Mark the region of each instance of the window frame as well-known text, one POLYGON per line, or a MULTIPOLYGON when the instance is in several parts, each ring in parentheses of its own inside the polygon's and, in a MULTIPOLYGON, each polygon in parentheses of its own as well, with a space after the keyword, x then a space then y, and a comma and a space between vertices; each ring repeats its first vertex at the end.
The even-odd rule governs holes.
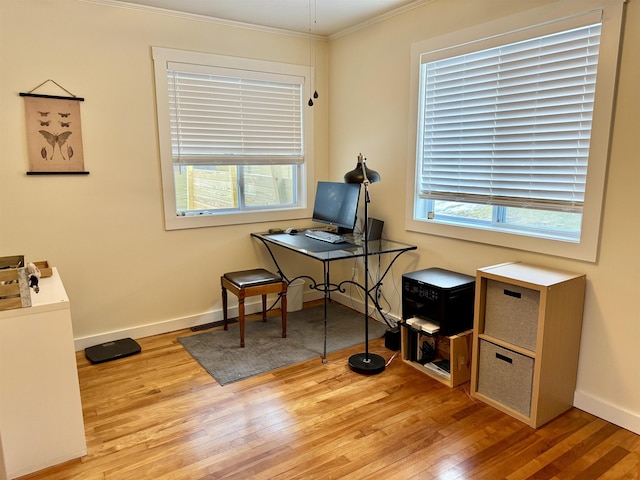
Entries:
POLYGON ((409 147, 410 157, 408 169, 405 228, 411 231, 536 252, 594 262, 597 258, 599 236, 613 111, 624 0, 585 0, 580 2, 559 2, 456 32, 412 44, 411 53, 411 110, 409 147), (602 27, 596 86, 586 190, 583 211, 580 241, 557 240, 553 238, 537 237, 528 232, 504 231, 485 225, 464 225, 421 218, 416 211, 416 202, 419 185, 419 163, 417 158, 419 134, 421 56, 429 52, 436 52, 444 56, 451 56, 557 32, 588 23, 584 18, 593 18, 593 11, 602 10, 602 27))
POLYGON ((304 78, 303 91, 303 98, 307 98, 309 94, 310 77, 314 70, 306 66, 229 56, 156 47, 152 47, 152 56, 154 64, 158 137, 161 168, 165 230, 170 230, 279 221, 294 219, 310 218, 311 213, 307 199, 313 185, 314 117, 312 110, 303 105, 302 112, 304 162, 295 166, 298 170, 297 183, 294 187, 298 200, 297 206, 277 206, 239 211, 202 212, 191 215, 178 215, 175 192, 174 161, 172 152, 169 95, 167 72, 170 64, 180 63, 255 72, 267 75, 290 75, 304 78))

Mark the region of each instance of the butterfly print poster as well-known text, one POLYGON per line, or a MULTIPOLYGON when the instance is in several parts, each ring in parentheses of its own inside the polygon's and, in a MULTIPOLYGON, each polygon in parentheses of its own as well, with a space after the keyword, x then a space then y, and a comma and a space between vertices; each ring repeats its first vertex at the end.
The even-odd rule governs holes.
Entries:
POLYGON ((53 173, 76 172, 84 172, 84 166, 80 114, 80 102, 76 99, 33 95, 24 97, 25 102, 28 154, 31 172, 49 172, 53 173))

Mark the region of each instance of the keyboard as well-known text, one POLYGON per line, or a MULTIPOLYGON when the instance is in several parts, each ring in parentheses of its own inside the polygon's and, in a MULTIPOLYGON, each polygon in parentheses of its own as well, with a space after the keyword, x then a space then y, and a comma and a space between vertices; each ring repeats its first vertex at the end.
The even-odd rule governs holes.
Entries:
POLYGON ((308 237, 314 239, 331 243, 343 243, 348 241, 347 238, 341 235, 326 231, 322 230, 307 230, 304 234, 308 237))

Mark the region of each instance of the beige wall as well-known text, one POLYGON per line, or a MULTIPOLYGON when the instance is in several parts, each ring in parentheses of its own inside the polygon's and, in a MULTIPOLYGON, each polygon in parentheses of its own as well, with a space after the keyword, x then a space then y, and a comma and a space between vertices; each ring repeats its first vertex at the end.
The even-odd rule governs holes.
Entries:
MULTIPOLYGON (((310 53, 309 40, 305 37, 270 33, 75 0, 2 0, 0 14, 0 145, 0 255, 23 254, 30 260, 46 259, 59 268, 72 304, 75 337, 93 345, 105 340, 105 334, 139 336, 157 331, 156 324, 168 321, 167 329, 182 325, 177 320, 197 316, 189 321, 202 323, 201 315, 221 310, 219 277, 222 272, 271 264, 263 249, 248 233, 269 228, 264 224, 172 231, 164 231, 151 46, 157 46, 308 65, 310 53), (27 92, 49 78, 84 100, 81 105, 86 176, 28 176, 23 105, 19 92, 27 92)), ((321 98, 314 105, 316 136, 316 178, 327 176, 327 102, 321 98)), ((326 41, 319 42, 317 54, 317 87, 321 93, 326 92, 326 41)), ((50 82, 34 93, 67 95, 50 82)))
MULTIPOLYGON (((303 64, 309 63, 308 39, 72 0, 0 0, 0 255, 23 254, 30 260, 46 259, 59 268, 70 298, 77 346, 124 334, 135 337, 220 315, 219 275, 225 271, 271 264, 262 246, 249 238, 249 233, 271 226, 259 224, 168 232, 164 231, 150 46, 159 46, 303 64), (81 106, 87 176, 28 176, 23 104, 17 93, 26 91, 50 78, 85 100, 81 106)), ((398 315, 400 273, 437 265, 473 275, 475 268, 506 261, 520 260, 587 273, 588 283, 576 406, 640 432, 640 375, 638 371, 640 329, 640 228, 635 194, 640 173, 639 161, 640 68, 634 62, 640 55, 640 31, 628 27, 640 24, 640 5, 629 1, 599 258, 598 263, 585 263, 404 231, 406 171, 412 166, 408 155, 410 46, 414 42, 542 4, 549 0, 440 0, 424 6, 319 46, 317 85, 321 97, 316 103, 316 178, 337 180, 354 167, 359 151, 382 176, 382 182, 371 186, 371 215, 384 220, 387 236, 418 245, 418 252, 401 258, 384 287, 393 314, 398 315)), ((311 265, 284 259, 293 274, 305 271, 311 265)), ((41 93, 63 93, 50 87, 41 93)))
POLYGON ((403 191, 407 172, 413 166, 408 144, 409 115, 410 49, 412 43, 468 27, 551 2, 547 1, 449 0, 433 2, 389 20, 332 41, 329 54, 330 88, 330 174, 336 176, 350 168, 354 152, 362 151, 368 158, 369 166, 381 172, 382 181, 372 186, 371 215, 385 220, 385 231, 391 237, 419 245, 416 269, 438 266, 473 275, 477 268, 509 261, 523 261, 587 274, 588 279, 576 401, 576 405, 640 432, 640 259, 640 223, 638 195, 640 138, 638 131, 640 106, 640 68, 636 60, 640 55, 640 5, 632 1, 628 5, 610 162, 609 167, 599 258, 595 264, 404 231, 405 196, 403 191))

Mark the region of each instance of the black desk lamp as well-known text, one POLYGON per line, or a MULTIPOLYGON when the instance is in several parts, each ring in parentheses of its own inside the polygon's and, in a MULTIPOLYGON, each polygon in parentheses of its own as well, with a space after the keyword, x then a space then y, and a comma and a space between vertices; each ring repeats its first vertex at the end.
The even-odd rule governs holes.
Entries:
POLYGON ((363 184, 365 193, 364 216, 364 255, 365 279, 364 283, 365 301, 365 310, 364 314, 365 326, 365 352, 352 355, 349 359, 349 367, 357 373, 370 375, 380 373, 385 370, 386 363, 383 357, 378 355, 369 353, 368 338, 368 324, 369 318, 368 311, 369 293, 368 280, 369 276, 368 261, 368 205, 370 201, 368 188, 370 183, 374 183, 380 181, 380 175, 375 171, 366 167, 366 158, 359 154, 358 157, 358 162, 354 170, 349 172, 344 175, 344 181, 347 183, 363 184))

